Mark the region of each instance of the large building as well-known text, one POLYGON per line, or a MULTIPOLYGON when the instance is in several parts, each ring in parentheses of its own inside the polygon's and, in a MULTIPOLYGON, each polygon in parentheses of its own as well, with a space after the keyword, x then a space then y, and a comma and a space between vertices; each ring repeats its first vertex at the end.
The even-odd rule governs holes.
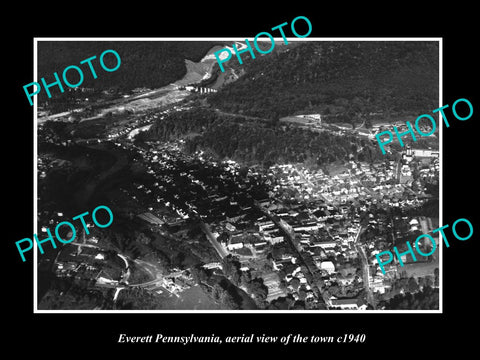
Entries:
POLYGON ((327 271, 328 274, 331 274, 335 272, 335 267, 333 263, 334 262, 328 261, 324 261, 322 262, 321 263, 321 269, 327 271))
POLYGON ((329 305, 329 309, 354 310, 366 310, 367 306, 359 299, 337 299, 331 298, 328 305, 329 305))
POLYGON ((434 157, 438 158, 439 156, 439 151, 437 150, 414 149, 412 149, 409 147, 407 147, 406 152, 407 156, 411 156, 412 155, 416 157, 434 157))

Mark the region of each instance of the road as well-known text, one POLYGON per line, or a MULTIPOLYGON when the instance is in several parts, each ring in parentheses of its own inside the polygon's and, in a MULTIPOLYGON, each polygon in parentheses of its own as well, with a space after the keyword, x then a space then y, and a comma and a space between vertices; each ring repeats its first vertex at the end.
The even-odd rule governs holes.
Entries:
POLYGON ((217 252, 221 259, 225 258, 228 254, 228 253, 220 244, 212 233, 208 225, 203 222, 200 222, 200 225, 205 234, 206 234, 207 238, 217 252))
POLYGON ((86 247, 99 249, 100 251, 103 250, 103 249, 95 245, 80 243, 74 242, 69 243, 72 245, 75 245, 81 248, 82 247, 86 247))
POLYGON ((314 272, 308 265, 304 259, 303 256, 298 248, 296 247, 291 233, 278 221, 275 218, 270 212, 270 211, 264 208, 256 201, 254 203, 257 208, 270 218, 275 224, 278 228, 279 227, 286 236, 287 239, 290 243, 293 249, 296 251, 301 262, 305 266, 312 277, 314 276, 314 272))
POLYGON ((358 244, 358 240, 363 229, 361 225, 355 238, 354 243, 358 253, 359 253, 362 261, 363 272, 363 282, 367 297, 367 302, 372 305, 373 308, 376 309, 376 305, 372 290, 371 290, 369 282, 370 275, 369 274, 369 266, 367 257, 363 246, 358 244))
MULTIPOLYGON (((161 272, 156 265, 142 260, 137 259, 133 260, 127 256, 117 253, 117 256, 124 260, 126 272, 122 278, 118 283, 122 285, 116 285, 102 284, 103 287, 123 288, 130 287, 146 287, 155 283, 163 281, 163 277, 161 274, 161 272), (128 279, 131 275, 129 261, 133 262, 141 268, 148 274, 154 279, 146 282, 135 284, 128 284, 128 279)), ((104 250, 100 247, 95 245, 89 244, 73 242, 69 244, 75 245, 79 247, 85 247, 98 249, 100 251, 104 250)), ((165 291, 170 292, 168 289, 164 289, 165 291)))
POLYGON ((396 165, 396 181, 399 185, 400 184, 401 168, 401 158, 399 158, 396 165))
POLYGON ((136 264, 136 265, 140 267, 154 279, 141 283, 133 284, 126 285, 129 287, 137 287, 146 288, 152 285, 155 285, 155 288, 160 289, 169 293, 178 296, 163 286, 164 279, 162 274, 160 270, 156 265, 149 262, 142 260, 136 259, 132 261, 136 264))
POLYGON ((264 118, 261 118, 253 116, 235 113, 227 112, 223 111, 219 109, 215 109, 215 112, 222 115, 231 116, 237 117, 240 116, 244 118, 249 120, 253 120, 267 122, 268 120, 264 118))
POLYGON ((363 280, 365 289, 367 296, 367 302, 372 305, 373 308, 376 309, 376 305, 374 296, 369 284, 369 267, 367 257, 364 250, 363 246, 359 245, 357 245, 357 250, 361 256, 362 260, 363 268, 363 280))

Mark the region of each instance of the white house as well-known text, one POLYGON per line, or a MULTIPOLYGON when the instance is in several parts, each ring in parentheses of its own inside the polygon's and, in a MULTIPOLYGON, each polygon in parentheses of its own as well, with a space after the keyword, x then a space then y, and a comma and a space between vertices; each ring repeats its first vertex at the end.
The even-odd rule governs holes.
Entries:
POLYGON ((335 272, 335 267, 333 263, 334 262, 328 261, 325 261, 321 262, 321 269, 327 271, 327 273, 331 274, 331 273, 335 272))

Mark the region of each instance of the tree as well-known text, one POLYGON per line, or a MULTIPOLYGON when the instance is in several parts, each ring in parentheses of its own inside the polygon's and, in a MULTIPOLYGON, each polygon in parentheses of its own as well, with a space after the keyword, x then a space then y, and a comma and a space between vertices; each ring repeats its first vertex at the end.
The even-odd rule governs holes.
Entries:
POLYGON ((228 256, 224 258, 222 263, 223 271, 228 277, 233 276, 234 273, 238 272, 241 266, 237 258, 231 255, 228 255, 228 256))
POLYGON ((435 278, 434 281, 434 286, 437 287, 439 286, 439 269, 437 268, 435 268, 434 273, 435 278))
POLYGON ((240 284, 241 280, 241 273, 240 271, 236 271, 232 273, 231 278, 232 283, 237 286, 240 284))
POLYGON ((298 295, 300 300, 304 301, 306 298, 307 292, 306 294, 306 289, 303 285, 302 287, 300 287, 298 291, 298 295))
POLYGON ((209 274, 207 270, 202 267, 199 266, 195 266, 190 268, 191 273, 196 283, 203 283, 207 282, 209 278, 209 274))
POLYGON ((416 292, 415 294, 407 293, 403 295, 396 295, 385 303, 385 309, 394 309, 417 310, 422 310, 439 309, 439 295, 438 290, 426 286, 423 291, 416 292))
POLYGON ((265 261, 262 267, 262 269, 264 272, 268 272, 272 271, 273 267, 271 262, 269 261, 265 261))
POLYGON ((250 271, 242 271, 241 273, 240 280, 240 284, 246 285, 247 284, 251 281, 251 275, 250 271))
POLYGON ((305 310, 305 302, 302 300, 297 300, 294 304, 292 308, 292 310, 305 310))
POLYGON ((297 290, 299 288, 300 284, 300 280, 298 278, 294 277, 290 282, 290 285, 294 288, 292 289, 297 290))
POLYGON ((225 308, 235 310, 239 309, 240 307, 238 303, 234 298, 227 290, 223 290, 223 291, 220 296, 220 300, 222 304, 223 304, 225 308))
POLYGON ((372 119, 368 118, 365 121, 365 125, 364 123, 365 128, 370 129, 371 129, 372 125, 371 120, 372 119))
POLYGON ((263 284, 263 280, 260 278, 255 278, 255 279, 251 281, 248 285, 248 289, 250 293, 255 296, 258 300, 262 301, 266 299, 268 292, 268 288, 263 284))
POLYGON ((268 309, 275 310, 289 310, 290 305, 293 303, 293 299, 286 297, 281 297, 272 301, 268 308, 268 309))
POLYGON ((419 287, 417 282, 414 277, 410 277, 409 281, 408 282, 408 290, 410 293, 414 293, 414 292, 418 291, 419 287))

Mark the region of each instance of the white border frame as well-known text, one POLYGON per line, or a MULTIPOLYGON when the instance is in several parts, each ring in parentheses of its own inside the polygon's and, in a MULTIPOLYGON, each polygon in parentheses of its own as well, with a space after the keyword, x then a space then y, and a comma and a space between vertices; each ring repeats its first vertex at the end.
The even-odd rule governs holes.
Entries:
MULTIPOLYGON (((443 242, 439 241, 440 246, 439 253, 439 310, 367 310, 363 311, 357 310, 38 310, 37 283, 37 263, 38 257, 36 245, 34 249, 33 264, 34 269, 33 290, 33 306, 35 314, 77 313, 82 314, 88 313, 101 314, 151 314, 157 313, 198 314, 248 314, 351 314, 382 314, 391 313, 404 314, 413 313, 417 314, 424 313, 443 314, 443 242)), ((34 82, 38 82, 37 62, 38 56, 37 45, 39 41, 243 41, 247 40, 254 41, 253 37, 246 38, 242 37, 216 37, 206 38, 184 37, 153 38, 143 37, 97 37, 70 37, 66 38, 56 37, 33 38, 34 70, 34 82)), ((443 103, 443 37, 437 37, 335 37, 325 38, 319 37, 293 38, 287 37, 287 41, 363 41, 367 42, 380 41, 437 41, 439 45, 439 108, 443 103)), ((34 226, 34 233, 37 234, 37 155, 37 130, 38 126, 37 107, 37 96, 34 100, 34 184, 34 212, 33 216, 34 226)), ((439 173, 439 225, 443 226, 443 122, 439 121, 440 126, 439 135, 440 168, 439 173)), ((275 41, 283 41, 282 37, 274 37, 275 41)))

